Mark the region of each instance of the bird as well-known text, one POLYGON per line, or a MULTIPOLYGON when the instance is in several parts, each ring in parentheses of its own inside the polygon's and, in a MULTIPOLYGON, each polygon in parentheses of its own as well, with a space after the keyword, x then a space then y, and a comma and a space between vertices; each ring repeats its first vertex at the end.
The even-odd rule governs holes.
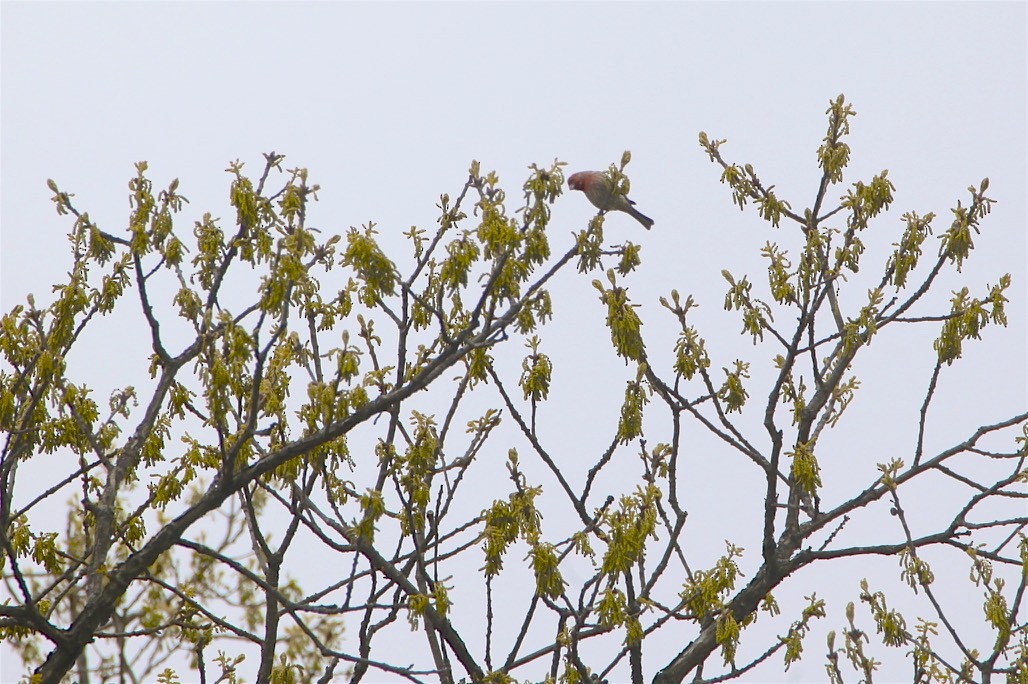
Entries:
POLYGON ((602 211, 621 211, 630 215, 643 225, 648 231, 655 222, 637 210, 634 206, 634 202, 623 195, 616 192, 612 180, 606 173, 599 171, 583 171, 572 174, 568 179, 569 189, 582 191, 593 205, 602 211))

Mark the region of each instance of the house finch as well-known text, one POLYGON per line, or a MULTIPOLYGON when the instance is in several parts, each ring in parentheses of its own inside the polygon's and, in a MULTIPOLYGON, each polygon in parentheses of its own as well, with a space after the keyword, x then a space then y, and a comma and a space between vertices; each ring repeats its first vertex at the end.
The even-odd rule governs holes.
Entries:
POLYGON ((573 190, 581 190, 595 207, 603 211, 609 211, 613 210, 625 212, 637 220, 648 230, 653 225, 654 221, 634 208, 634 202, 626 197, 617 193, 611 180, 606 173, 598 171, 584 171, 572 174, 568 179, 568 185, 573 190))

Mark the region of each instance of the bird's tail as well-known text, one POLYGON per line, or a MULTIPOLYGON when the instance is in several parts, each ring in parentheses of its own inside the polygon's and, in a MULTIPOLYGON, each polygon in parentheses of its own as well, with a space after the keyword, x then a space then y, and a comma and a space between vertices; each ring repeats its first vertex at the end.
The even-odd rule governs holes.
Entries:
POLYGON ((628 213, 648 230, 653 226, 654 220, 644 215, 632 206, 629 206, 627 214, 628 213))

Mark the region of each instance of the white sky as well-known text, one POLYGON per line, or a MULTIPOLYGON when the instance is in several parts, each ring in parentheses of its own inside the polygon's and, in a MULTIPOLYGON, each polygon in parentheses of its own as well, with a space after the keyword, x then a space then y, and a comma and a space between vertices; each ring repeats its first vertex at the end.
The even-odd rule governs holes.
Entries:
MULTIPOLYGON (((286 167, 305 166, 322 189, 310 222, 328 234, 374 220, 393 239, 414 224, 431 230, 439 194, 459 190, 472 158, 498 172, 514 207, 529 164, 565 160, 570 171, 605 167, 631 149, 632 196, 657 225, 647 234, 625 215, 607 218, 608 240, 623 234, 643 246, 643 270, 626 280, 653 336, 674 334, 655 298, 677 288, 702 302, 695 319, 715 353, 715 369, 744 353, 759 364, 771 354, 738 337, 739 320, 723 311, 722 267, 761 283, 765 268, 757 253, 767 239, 795 249, 798 239, 791 227, 774 232, 752 212, 740 213, 696 142, 699 130, 727 140, 725 158, 752 164, 799 211, 813 202, 818 174, 815 152, 825 132, 827 101, 843 92, 855 108, 847 184, 886 169, 897 188, 893 208, 865 235, 869 284, 899 234, 901 213, 935 211, 942 231, 958 198, 967 203, 966 187, 989 175, 996 206, 963 273, 939 288, 937 302, 966 283, 976 295, 1006 271, 1014 275, 1008 330, 992 328, 945 377, 932 445, 943 446, 1028 405, 1025 387, 1026 291, 1026 7, 1025 3, 49 3, 2 2, 0 301, 5 312, 32 292, 41 303, 67 270, 67 220, 56 216, 45 181, 53 177, 102 228, 118 234, 128 215, 126 183, 144 158, 157 188, 177 177, 190 204, 180 228, 208 211, 229 221, 227 162, 239 158, 256 174, 266 151, 287 154, 286 167)), ((873 464, 908 451, 919 398, 929 374, 930 337, 876 340, 858 364, 867 390, 854 410, 853 427, 838 458, 873 464)), ((552 350, 572 346, 578 358, 559 365, 550 406, 556 424, 595 420, 582 396, 620 396, 626 373, 612 357, 589 277, 564 279, 556 297, 558 320, 541 334, 552 350)), ((690 507, 690 539, 714 558, 729 537, 759 556, 754 518, 723 518, 699 499, 690 507)), ((552 228, 556 252, 595 212, 577 193, 557 201, 552 228)), ((84 371, 101 385, 125 363, 116 340, 107 340, 84 371)), ((823 639, 808 641, 808 659, 780 681, 822 680, 823 639)), ((710 455, 703 478, 752 477, 710 455)), ((0 652, 4 684, 21 674, 12 658, 0 652)), ((803 580, 782 593, 801 597, 812 590, 803 580)), ((810 586, 833 583, 810 568, 810 586)), ((826 622, 842 627, 841 603, 826 622)))

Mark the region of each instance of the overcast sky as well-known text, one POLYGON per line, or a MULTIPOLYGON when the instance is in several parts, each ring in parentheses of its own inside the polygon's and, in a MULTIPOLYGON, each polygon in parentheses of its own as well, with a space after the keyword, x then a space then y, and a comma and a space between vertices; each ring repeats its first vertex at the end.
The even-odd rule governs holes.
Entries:
MULTIPOLYGON (((72 223, 54 212, 45 180, 53 177, 105 231, 120 233, 128 217, 127 184, 138 160, 147 160, 156 187, 177 177, 190 204, 182 227, 209 211, 229 221, 227 163, 238 158, 255 174, 266 151, 286 154, 286 166, 306 166, 323 191, 309 221, 328 234, 374 220, 388 241, 414 225, 431 230, 440 193, 459 191, 472 158, 497 171, 512 200, 517 200, 529 164, 566 160, 569 170, 604 169, 631 149, 632 197, 657 224, 648 234, 625 215, 607 218, 608 236, 624 235, 642 245, 643 270, 627 281, 654 335, 661 331, 659 297, 676 288, 702 302, 695 319, 721 346, 724 365, 736 354, 755 354, 736 317, 723 311, 722 267, 761 283, 760 247, 769 239, 794 248, 799 242, 792 226, 775 233, 752 212, 740 213, 696 142, 699 130, 727 140, 725 158, 753 164, 762 178, 799 211, 812 202, 819 173, 815 153, 825 133, 827 101, 843 92, 855 108, 847 184, 888 168, 897 200, 868 234, 870 281, 899 235, 901 213, 934 211, 943 230, 957 199, 967 203, 967 186, 989 176, 996 206, 963 273, 940 286, 939 302, 966 283, 978 295, 1004 272, 1013 274, 1009 329, 991 329, 968 355, 967 370, 953 369, 937 444, 970 434, 980 424, 1024 410, 1026 399, 1026 76, 1026 3, 245 3, 2 3, 0 298, 4 312, 34 292, 41 303, 68 269, 66 235, 72 223)), ((854 413, 875 420, 909 391, 906 417, 914 414, 931 365, 929 338, 917 364, 902 353, 914 348, 875 343, 868 351, 867 402, 854 413)), ((545 339, 572 344, 582 356, 612 368, 607 338, 572 339, 603 318, 585 279, 565 294, 582 300, 592 323, 560 315, 545 339)), ((621 394, 624 378, 596 377, 587 362, 555 379, 556 412, 573 417, 583 387, 621 394)), ((595 211, 577 192, 558 200, 551 229, 559 252, 595 211)), ((822 675, 819 640, 806 668, 793 668, 781 681, 817 681, 822 675)), ((107 352, 89 360, 96 378, 115 373, 124 358, 107 352)), ((717 528, 704 543, 716 554, 735 532, 717 528)), ((866 431, 854 436, 853 449, 881 448, 866 431)), ((0 680, 6 684, 19 674, 4 656, 0 680)), ((909 422, 880 430, 908 438, 909 422)), ((691 521, 704 520, 704 511, 690 509, 691 521)))

